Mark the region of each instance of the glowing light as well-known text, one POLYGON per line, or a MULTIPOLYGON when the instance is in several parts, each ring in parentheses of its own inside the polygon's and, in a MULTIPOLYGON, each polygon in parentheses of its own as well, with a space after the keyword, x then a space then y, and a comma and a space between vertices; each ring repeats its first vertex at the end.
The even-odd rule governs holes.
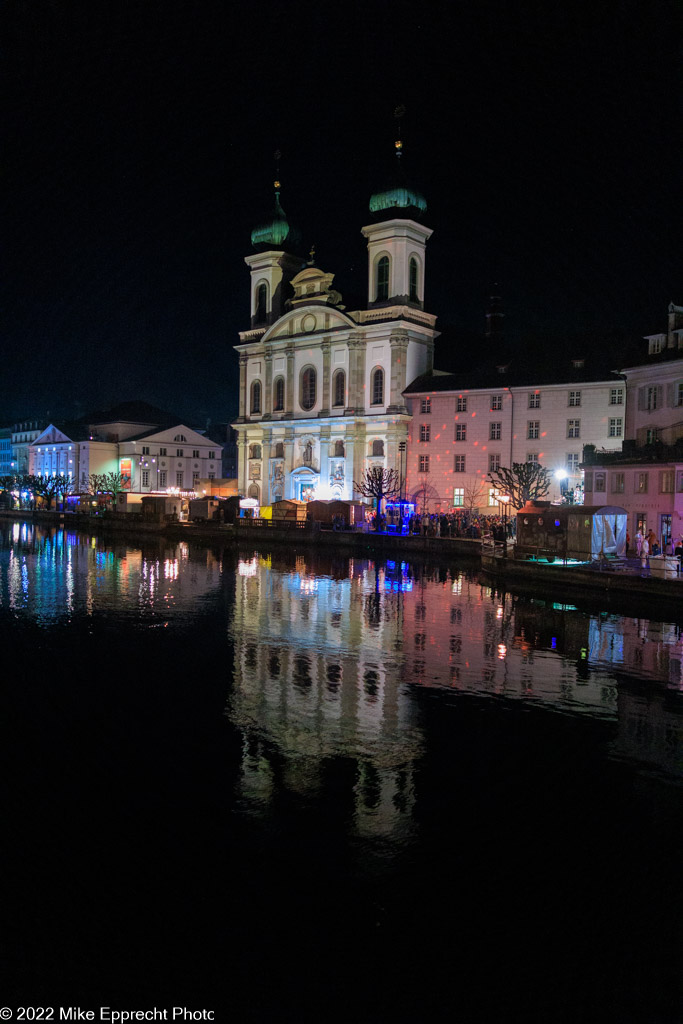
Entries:
POLYGON ((245 577, 252 577, 256 575, 258 570, 258 561, 257 557, 253 557, 250 561, 239 560, 238 565, 238 575, 245 577))

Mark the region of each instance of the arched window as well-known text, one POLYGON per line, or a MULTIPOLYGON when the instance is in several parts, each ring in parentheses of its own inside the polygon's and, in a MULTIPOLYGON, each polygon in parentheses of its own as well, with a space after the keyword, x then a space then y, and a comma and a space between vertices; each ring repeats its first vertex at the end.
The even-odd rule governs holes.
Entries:
POLYGON ((259 500, 259 486, 256 484, 250 484, 248 491, 248 497, 254 499, 259 500))
POLYGON ((284 377, 280 376, 276 378, 274 383, 273 398, 273 412, 284 411, 285 384, 284 377))
POLYGON ((344 370, 338 369, 335 373, 333 379, 333 407, 343 407, 345 403, 345 374, 344 370))
POLYGON ((372 457, 384 457, 384 442, 381 440, 374 440, 372 443, 372 457))
POLYGON ((284 444, 281 442, 277 442, 275 445, 275 453, 274 458, 284 458, 284 444))
POLYGON ((335 457, 345 457, 345 451, 344 442, 338 439, 335 443, 334 454, 335 457))
POLYGON ((261 444, 252 444, 249 449, 249 459, 260 459, 262 454, 261 444))
POLYGON ((378 367, 373 370, 371 377, 371 405, 382 405, 384 402, 384 372, 382 368, 378 367))
POLYGON ((382 256, 377 263, 376 272, 376 301, 388 300, 389 296, 389 273, 390 265, 388 256, 382 256))
POLYGON ((174 436, 174 441, 177 442, 186 442, 187 440, 184 434, 179 434, 174 436))
POLYGON ((252 414, 257 414, 261 413, 261 384, 259 380, 254 380, 251 386, 251 399, 250 410, 252 414))
POLYGON ((300 400, 301 408, 308 411, 313 408, 316 402, 316 372, 313 367, 309 366, 302 371, 301 377, 300 400))
POLYGON ((410 260, 409 269, 409 300, 413 302, 419 302, 418 289, 418 260, 413 256, 410 260))
POLYGON ((267 286, 264 281, 257 286, 255 308, 255 319, 257 323, 265 323, 267 316, 267 286))

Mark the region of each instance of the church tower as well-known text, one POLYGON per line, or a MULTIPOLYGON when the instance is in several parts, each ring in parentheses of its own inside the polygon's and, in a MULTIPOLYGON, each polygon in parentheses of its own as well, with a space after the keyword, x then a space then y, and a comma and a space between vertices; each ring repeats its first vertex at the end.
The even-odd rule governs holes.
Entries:
POLYGON ((425 261, 425 246, 433 231, 420 223, 421 217, 428 207, 425 198, 408 180, 405 172, 402 141, 400 137, 395 141, 395 161, 386 186, 371 195, 369 206, 374 223, 361 229, 368 242, 368 304, 370 308, 385 306, 408 305, 418 309, 424 309, 425 261))
MULTIPOLYGON (((252 247, 256 250, 254 254, 246 257, 245 261, 251 270, 251 328, 265 327, 275 322, 284 312, 285 293, 288 284, 301 266, 301 260, 291 253, 300 246, 300 234, 290 223, 280 203, 281 183, 277 172, 274 185, 274 205, 270 212, 254 229, 251 234, 252 247)), ((275 156, 279 162, 280 155, 278 151, 275 156)))
POLYGON ((281 206, 279 177, 275 183, 275 207, 251 234, 253 253, 244 259, 250 270, 250 325, 239 336, 240 391, 237 430, 239 488, 257 507, 286 499, 357 499, 363 492, 359 483, 370 469, 401 470, 410 420, 402 392, 414 379, 432 370, 436 318, 423 310, 425 244, 432 232, 418 220, 427 205, 422 194, 401 181, 401 145, 390 187, 374 194, 369 204, 374 222, 361 230, 368 243, 371 292, 364 309, 348 309, 330 271, 317 266, 314 249, 306 262, 296 255, 300 242, 281 206))

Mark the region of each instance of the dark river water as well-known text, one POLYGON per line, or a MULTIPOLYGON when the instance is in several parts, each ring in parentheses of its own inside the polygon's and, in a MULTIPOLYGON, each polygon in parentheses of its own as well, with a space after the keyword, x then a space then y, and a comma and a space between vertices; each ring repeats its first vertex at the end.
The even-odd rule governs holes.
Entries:
POLYGON ((107 541, 60 530, 6 523, 0 526, 0 626, 2 641, 2 1005, 88 1008, 212 1010, 217 1021, 634 1022, 648 1024, 683 1021, 683 645, 680 609, 666 622, 638 619, 493 589, 471 566, 337 557, 302 549, 241 550, 159 540, 107 541))

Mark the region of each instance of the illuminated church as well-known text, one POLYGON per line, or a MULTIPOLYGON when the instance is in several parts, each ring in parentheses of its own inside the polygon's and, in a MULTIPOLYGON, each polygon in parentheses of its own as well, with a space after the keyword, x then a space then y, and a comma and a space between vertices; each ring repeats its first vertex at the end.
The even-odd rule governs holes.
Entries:
POLYGON ((239 335, 239 415, 234 424, 238 437, 238 480, 241 493, 265 505, 283 498, 359 498, 355 483, 374 466, 406 472, 402 462, 410 418, 401 392, 416 378, 432 370, 436 317, 424 311, 425 248, 432 231, 420 222, 427 205, 423 195, 408 184, 403 174, 401 141, 397 141, 393 179, 370 197, 370 223, 361 228, 368 249, 367 300, 364 309, 348 310, 334 284, 334 275, 316 266, 314 250, 307 261, 296 255, 300 246, 299 236, 280 205, 280 182, 276 180, 274 210, 250 235, 254 252, 245 259, 250 271, 250 327, 239 335))

